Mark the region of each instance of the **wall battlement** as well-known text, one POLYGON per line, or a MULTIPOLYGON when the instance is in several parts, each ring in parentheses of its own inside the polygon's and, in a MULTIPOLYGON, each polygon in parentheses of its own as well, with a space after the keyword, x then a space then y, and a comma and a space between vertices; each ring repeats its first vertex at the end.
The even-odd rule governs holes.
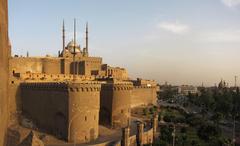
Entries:
POLYGON ((100 92, 101 88, 101 86, 100 82, 86 82, 84 83, 70 83, 69 86, 69 91, 72 92, 100 92))
POLYGON ((124 82, 122 83, 107 83, 102 85, 102 89, 105 90, 121 91, 132 90, 133 88, 133 87, 131 83, 124 82))
POLYGON ((68 88, 68 85, 66 83, 62 82, 46 82, 41 83, 33 82, 35 83, 27 82, 29 83, 24 82, 26 83, 21 83, 20 85, 23 90, 26 89, 30 89, 45 90, 61 90, 59 91, 64 90, 65 92, 68 88))
POLYGON ((65 91, 67 90, 71 92, 93 92, 97 91, 99 92, 101 88, 100 82, 93 82, 87 81, 85 82, 79 82, 75 83, 69 82, 27 82, 21 83, 21 87, 23 90, 25 89, 29 89, 46 90, 60 90, 65 91))
MULTIPOLYGON (((38 80, 42 81, 47 80, 73 80, 74 76, 74 75, 70 74, 52 74, 36 73, 14 73, 14 75, 13 76, 21 80, 34 80, 34 81, 38 80)), ((91 81, 95 79, 95 77, 93 76, 77 75, 75 75, 75 77, 76 80, 81 80, 85 81, 83 80, 91 81)))
POLYGON ((141 85, 139 86, 134 86, 132 87, 136 89, 139 88, 156 88, 156 86, 149 86, 145 85, 141 85))

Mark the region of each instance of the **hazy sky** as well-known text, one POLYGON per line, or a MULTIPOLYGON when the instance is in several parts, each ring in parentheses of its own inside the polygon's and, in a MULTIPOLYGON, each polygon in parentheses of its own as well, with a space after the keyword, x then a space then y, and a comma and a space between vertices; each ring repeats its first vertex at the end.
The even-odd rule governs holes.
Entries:
POLYGON ((103 62, 115 66, 126 67, 131 77, 138 77, 154 79, 161 83, 168 82, 174 84, 190 84, 199 85, 203 83, 206 85, 212 85, 217 82, 222 78, 233 85, 235 75, 239 76, 239 85, 240 82, 240 0, 117 0, 13 0, 9 0, 9 10, 10 36, 13 54, 25 55, 28 50, 31 56, 42 56, 48 54, 57 55, 58 50, 62 49, 61 30, 63 18, 65 20, 67 35, 67 41, 72 40, 73 18, 77 18, 78 40, 82 47, 85 46, 84 41, 84 28, 87 20, 89 23, 89 46, 91 55, 103 57, 103 62))

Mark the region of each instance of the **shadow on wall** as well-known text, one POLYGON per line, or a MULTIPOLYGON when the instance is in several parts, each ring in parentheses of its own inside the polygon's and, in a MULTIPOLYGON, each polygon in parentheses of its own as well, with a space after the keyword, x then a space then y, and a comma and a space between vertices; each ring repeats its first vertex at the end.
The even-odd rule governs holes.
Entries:
POLYGON ((55 119, 55 126, 56 126, 55 128, 56 136, 61 139, 68 140, 66 139, 67 137, 67 129, 66 124, 67 126, 67 120, 64 114, 60 112, 58 112, 57 114, 56 112, 55 119))
POLYGON ((111 124, 111 115, 109 110, 103 107, 104 108, 100 108, 100 119, 99 120, 101 125, 108 126, 112 125, 111 124))

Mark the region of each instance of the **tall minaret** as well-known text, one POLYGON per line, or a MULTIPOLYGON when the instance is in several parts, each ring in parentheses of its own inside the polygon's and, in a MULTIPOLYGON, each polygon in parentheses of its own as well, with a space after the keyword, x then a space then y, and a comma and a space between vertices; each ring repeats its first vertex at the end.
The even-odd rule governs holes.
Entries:
POLYGON ((62 32, 63 46, 63 53, 65 49, 65 28, 64 19, 63 21, 62 32))
POLYGON ((86 24, 86 53, 88 57, 88 21, 86 24))
POLYGON ((74 40, 73 53, 73 80, 75 80, 76 79, 75 74, 77 69, 76 68, 75 58, 76 52, 76 19, 74 19, 74 40))

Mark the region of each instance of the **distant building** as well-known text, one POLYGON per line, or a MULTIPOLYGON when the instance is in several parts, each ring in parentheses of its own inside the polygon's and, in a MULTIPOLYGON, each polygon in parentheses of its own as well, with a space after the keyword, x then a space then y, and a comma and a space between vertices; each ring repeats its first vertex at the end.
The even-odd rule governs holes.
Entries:
POLYGON ((178 94, 185 95, 185 96, 189 94, 189 93, 194 94, 198 93, 198 91, 197 87, 190 85, 180 85, 182 86, 178 86, 178 94))
POLYGON ((218 85, 219 90, 220 89, 227 88, 228 86, 228 84, 223 80, 221 80, 218 85))

